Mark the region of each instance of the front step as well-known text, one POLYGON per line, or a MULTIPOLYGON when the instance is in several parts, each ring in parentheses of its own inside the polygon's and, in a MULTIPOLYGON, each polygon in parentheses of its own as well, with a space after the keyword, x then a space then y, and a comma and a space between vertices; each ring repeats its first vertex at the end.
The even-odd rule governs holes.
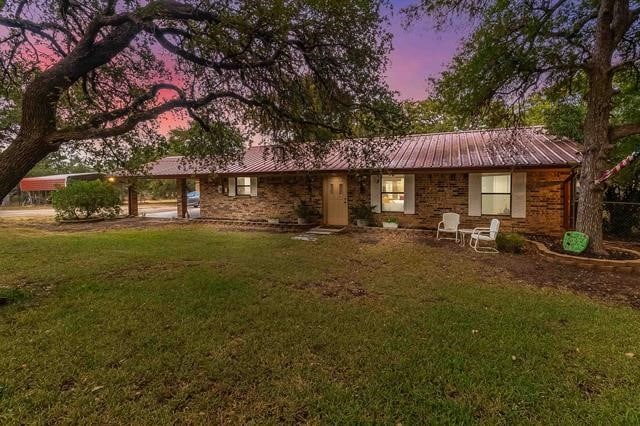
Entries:
POLYGON ((322 235, 330 235, 339 233, 343 232, 347 228, 343 227, 330 228, 326 227, 316 227, 311 229, 306 232, 307 234, 322 235))
POLYGON ((292 237, 292 239, 306 241, 316 241, 318 235, 331 235, 343 232, 347 228, 343 227, 325 227, 319 226, 308 230, 302 234, 292 237))

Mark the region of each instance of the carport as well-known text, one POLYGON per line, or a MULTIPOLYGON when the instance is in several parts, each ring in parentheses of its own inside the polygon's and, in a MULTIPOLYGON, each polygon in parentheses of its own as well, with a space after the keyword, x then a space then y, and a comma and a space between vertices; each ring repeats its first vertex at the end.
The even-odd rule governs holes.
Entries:
POLYGON ((59 189, 67 186, 71 182, 81 180, 92 180, 101 179, 105 176, 101 173, 91 172, 86 173, 76 173, 29 177, 23 178, 20 182, 18 187, 21 193, 26 195, 25 204, 44 204, 50 201, 51 193, 59 189))
POLYGON ((148 164, 143 173, 135 175, 125 173, 117 175, 118 178, 123 180, 127 187, 128 197, 128 216, 139 216, 139 198, 135 183, 137 179, 176 179, 178 193, 176 202, 177 218, 188 218, 188 193, 187 180, 192 179, 196 181, 196 190, 199 190, 199 179, 211 173, 198 168, 193 164, 184 161, 183 157, 177 156, 172 156, 163 158, 157 161, 148 164))

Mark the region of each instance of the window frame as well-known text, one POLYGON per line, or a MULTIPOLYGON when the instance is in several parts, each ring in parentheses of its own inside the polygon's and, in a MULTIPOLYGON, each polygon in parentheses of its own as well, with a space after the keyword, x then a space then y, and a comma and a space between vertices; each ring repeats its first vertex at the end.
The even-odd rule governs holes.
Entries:
POLYGON ((235 178, 235 196, 238 197, 238 196, 243 197, 251 197, 251 177, 249 176, 239 176, 235 178), (238 181, 240 178, 247 179, 249 183, 248 185, 239 185, 238 181), (248 188, 248 193, 246 194, 240 194, 238 190, 239 187, 246 188, 248 188))
POLYGON ((507 217, 511 217, 513 210, 513 186, 512 182, 513 178, 512 173, 482 173, 480 183, 480 210, 481 216, 492 217, 496 216, 507 217), (484 195, 509 195, 509 214, 484 214, 484 195), (509 193, 497 192, 484 192, 482 188, 482 178, 486 176, 509 176, 509 193))
POLYGON ((380 180, 380 213, 400 213, 404 214, 405 206, 406 189, 405 186, 405 174, 399 175, 388 174, 386 175, 381 175, 380 180), (383 201, 385 194, 402 194, 403 198, 402 200, 403 206, 402 211, 385 210, 383 201), (402 177, 403 191, 401 192, 394 192, 384 191, 384 177, 402 177))

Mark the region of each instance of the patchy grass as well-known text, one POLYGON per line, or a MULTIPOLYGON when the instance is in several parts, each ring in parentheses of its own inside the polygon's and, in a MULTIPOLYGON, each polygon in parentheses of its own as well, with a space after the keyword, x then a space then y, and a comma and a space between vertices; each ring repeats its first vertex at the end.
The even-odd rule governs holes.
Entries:
POLYGON ((291 240, 289 235, 216 231, 205 226, 87 233, 53 233, 5 228, 0 236, 0 287, 29 295, 0 308, 0 423, 239 423, 254 422, 401 423, 441 422, 634 423, 640 421, 640 360, 625 353, 640 353, 640 312, 624 307, 601 304, 574 294, 513 283, 508 274, 481 275, 483 265, 475 258, 412 242, 362 243, 350 236, 333 236, 314 243, 291 240))

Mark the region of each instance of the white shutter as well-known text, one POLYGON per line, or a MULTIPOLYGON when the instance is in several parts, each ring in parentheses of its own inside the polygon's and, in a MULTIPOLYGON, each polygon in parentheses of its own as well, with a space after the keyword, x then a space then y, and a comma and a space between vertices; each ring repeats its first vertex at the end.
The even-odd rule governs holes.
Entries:
POLYGON ((526 218, 526 172, 520 172, 518 173, 513 173, 511 181, 512 185, 512 218, 526 218))
POLYGON ((257 177, 250 177, 250 195, 253 197, 257 197, 258 194, 257 189, 257 177))
POLYGON ((481 216, 481 195, 482 175, 479 173, 469 173, 468 178, 469 183, 468 192, 468 216, 481 216))
POLYGON ((371 207, 374 207, 373 211, 376 213, 381 213, 381 179, 380 175, 371 175, 371 207))
POLYGON ((229 177, 228 180, 228 195, 232 197, 235 197, 236 195, 236 178, 232 177, 229 177))
POLYGON ((412 174, 408 175, 404 175, 404 214, 415 214, 415 175, 412 174))

